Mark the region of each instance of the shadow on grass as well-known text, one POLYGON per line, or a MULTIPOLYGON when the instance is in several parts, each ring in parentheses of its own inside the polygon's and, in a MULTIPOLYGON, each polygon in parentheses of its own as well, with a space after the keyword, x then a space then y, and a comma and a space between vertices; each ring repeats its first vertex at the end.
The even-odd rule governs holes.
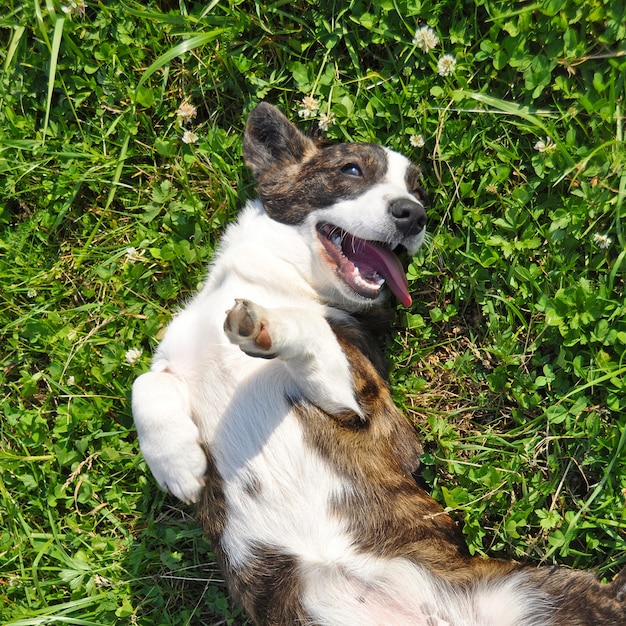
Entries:
POLYGON ((196 523, 193 508, 182 504, 172 497, 158 492, 151 484, 144 491, 143 504, 146 508, 142 518, 138 519, 135 537, 123 566, 131 577, 130 588, 134 607, 130 623, 146 626, 177 625, 182 624, 212 626, 226 624, 230 626, 242 626, 248 623, 243 613, 230 602, 225 583, 213 556, 211 546, 196 523))

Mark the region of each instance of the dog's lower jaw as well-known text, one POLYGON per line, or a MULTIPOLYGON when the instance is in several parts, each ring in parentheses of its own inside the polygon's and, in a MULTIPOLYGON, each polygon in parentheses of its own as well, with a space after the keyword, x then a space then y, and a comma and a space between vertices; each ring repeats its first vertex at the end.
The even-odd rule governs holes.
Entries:
MULTIPOLYGON (((392 292, 404 306, 410 306, 411 300, 408 290, 408 283, 405 272, 395 252, 400 247, 400 243, 389 245, 379 241, 359 238, 344 229, 324 221, 315 224, 316 243, 315 247, 321 260, 329 266, 342 291, 352 299, 368 309, 368 301, 374 302, 384 300, 382 296, 384 285, 392 292)), ((408 237, 407 241, 399 240, 416 251, 424 234, 420 232, 420 236, 408 237)))
POLYGON ((372 294, 368 297, 362 295, 349 286, 337 271, 337 267, 327 255, 320 243, 320 247, 313 262, 315 269, 311 284, 317 295, 318 301, 334 309, 352 314, 387 308, 389 304, 391 294, 386 285, 382 284, 376 294, 372 294))

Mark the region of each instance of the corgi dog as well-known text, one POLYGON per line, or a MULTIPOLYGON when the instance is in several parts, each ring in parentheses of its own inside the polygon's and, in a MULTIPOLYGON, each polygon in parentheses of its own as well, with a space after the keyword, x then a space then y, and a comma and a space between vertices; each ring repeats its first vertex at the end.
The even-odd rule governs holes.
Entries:
POLYGON ((221 240, 201 291, 174 317, 155 353, 150 371, 138 377, 132 388, 132 408, 142 453, 158 483, 184 502, 197 502, 198 518, 212 543, 232 595, 256 625, 383 626, 615 626, 626 623, 626 576, 623 571, 610 585, 600 584, 591 573, 547 567, 540 568, 471 556, 455 523, 413 478, 422 452, 413 427, 392 403, 384 363, 374 335, 389 326, 388 301, 393 296, 406 306, 412 303, 399 253, 415 254, 425 240, 425 197, 418 168, 398 153, 372 143, 319 145, 303 134, 274 107, 262 102, 250 113, 244 137, 244 158, 257 184, 258 199, 249 202, 221 240))

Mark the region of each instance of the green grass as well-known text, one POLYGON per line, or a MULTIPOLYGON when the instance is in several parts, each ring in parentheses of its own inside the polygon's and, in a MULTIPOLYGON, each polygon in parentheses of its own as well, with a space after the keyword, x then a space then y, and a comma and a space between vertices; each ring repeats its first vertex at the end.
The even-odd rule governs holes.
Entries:
POLYGON ((4 624, 123 624, 160 625, 244 623, 229 604, 209 547, 194 524, 191 510, 159 492, 139 454, 128 403, 132 379, 148 367, 151 353, 175 307, 197 288, 221 231, 253 189, 240 155, 245 116, 260 98, 277 104, 305 130, 317 133, 320 115, 333 113, 328 139, 377 141, 405 153, 422 165, 431 195, 430 244, 408 268, 415 300, 411 311, 399 310, 396 334, 389 344, 395 399, 415 423, 425 446, 424 473, 438 499, 459 521, 474 553, 595 569, 607 580, 626 564, 626 326, 625 283, 626 151, 624 144, 626 17, 623 3, 600 0, 552 0, 514 5, 492 0, 384 0, 378 3, 256 2, 86 2, 84 12, 66 12, 58 1, 9 2, 0 19, 0 356, 0 621, 4 624), (411 42, 417 28, 425 24, 437 31, 439 45, 426 53, 411 42), (321 106, 312 118, 300 118, 301 100, 311 94, 321 106), (455 56, 454 73, 440 77, 436 65, 444 53, 455 56), (198 116, 182 125, 176 112, 183 101, 195 105, 198 116), (182 142, 185 129, 197 133, 197 143, 182 142))

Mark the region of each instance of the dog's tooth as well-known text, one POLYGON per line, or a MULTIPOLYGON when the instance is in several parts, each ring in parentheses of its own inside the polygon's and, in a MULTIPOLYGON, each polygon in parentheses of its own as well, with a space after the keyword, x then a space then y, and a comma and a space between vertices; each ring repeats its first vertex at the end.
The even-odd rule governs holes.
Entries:
POLYGON ((354 268, 352 275, 352 279, 354 283, 362 288, 370 290, 377 288, 380 289, 385 281, 383 278, 371 280, 363 277, 359 272, 358 268, 354 268))
POLYGON ((342 243, 341 236, 338 234, 334 234, 330 239, 332 243, 338 247, 341 247, 341 241, 342 243))

